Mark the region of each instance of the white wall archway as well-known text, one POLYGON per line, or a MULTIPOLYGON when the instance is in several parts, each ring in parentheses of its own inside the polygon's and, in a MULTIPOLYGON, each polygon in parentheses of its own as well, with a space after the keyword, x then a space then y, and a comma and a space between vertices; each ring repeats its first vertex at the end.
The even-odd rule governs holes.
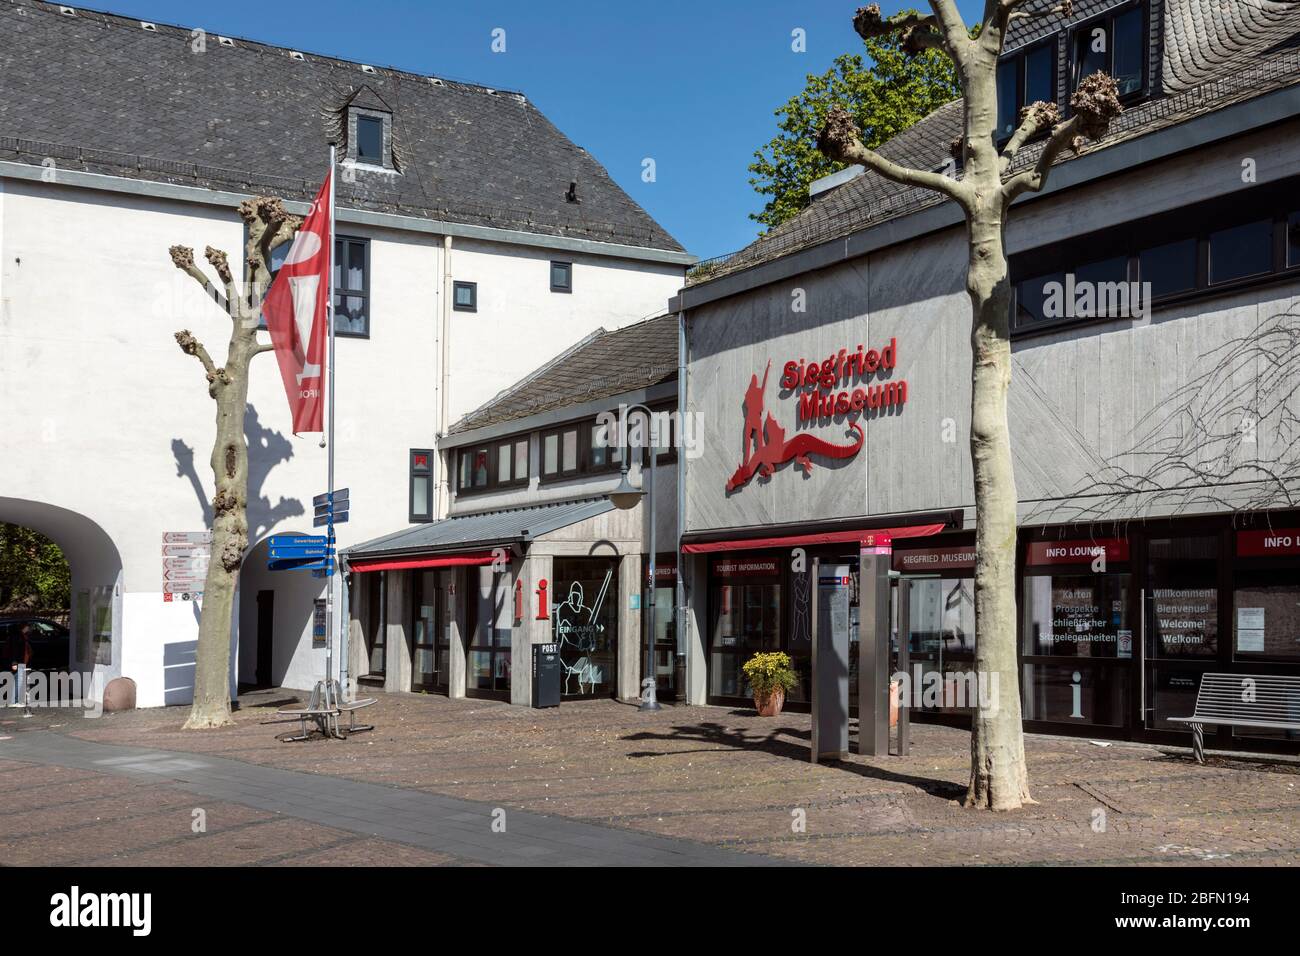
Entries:
POLYGON ((68 667, 92 678, 87 685, 99 693, 109 680, 123 674, 123 563, 117 545, 95 521, 77 512, 45 502, 0 496, 0 520, 35 530, 52 540, 62 551, 69 564, 71 576, 71 633, 68 667))

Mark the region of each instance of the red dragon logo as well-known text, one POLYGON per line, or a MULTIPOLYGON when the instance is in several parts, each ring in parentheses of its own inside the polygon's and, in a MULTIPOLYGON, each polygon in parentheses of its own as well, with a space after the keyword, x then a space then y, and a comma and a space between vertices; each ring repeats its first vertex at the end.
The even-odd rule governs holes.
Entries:
POLYGON ((770 477, 778 466, 792 459, 809 475, 814 465, 808 455, 815 453, 833 459, 851 458, 863 447, 865 435, 858 423, 850 423, 849 428, 856 433, 856 442, 839 446, 809 434, 799 434, 787 441, 786 432, 769 411, 764 421, 764 397, 771 366, 769 359, 761 384, 756 374, 752 375, 743 403, 745 419, 742 441, 742 462, 726 484, 726 491, 731 492, 745 485, 756 473, 765 478, 770 477))

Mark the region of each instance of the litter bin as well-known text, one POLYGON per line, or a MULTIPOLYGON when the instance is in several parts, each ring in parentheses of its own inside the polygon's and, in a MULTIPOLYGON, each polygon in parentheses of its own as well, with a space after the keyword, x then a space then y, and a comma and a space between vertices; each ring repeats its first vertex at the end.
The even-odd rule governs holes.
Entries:
POLYGON ((532 649, 532 707, 537 708, 556 707, 560 705, 561 687, 561 664, 558 645, 554 643, 547 644, 533 644, 532 649))

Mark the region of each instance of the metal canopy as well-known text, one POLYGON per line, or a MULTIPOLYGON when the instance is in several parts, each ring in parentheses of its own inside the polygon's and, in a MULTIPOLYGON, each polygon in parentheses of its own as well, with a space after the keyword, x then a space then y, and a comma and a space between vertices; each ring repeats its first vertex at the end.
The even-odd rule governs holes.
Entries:
POLYGON ((351 560, 387 556, 456 551, 479 547, 528 542, 542 535, 613 510, 614 506, 607 498, 601 497, 543 505, 461 515, 411 527, 346 549, 345 555, 351 560))

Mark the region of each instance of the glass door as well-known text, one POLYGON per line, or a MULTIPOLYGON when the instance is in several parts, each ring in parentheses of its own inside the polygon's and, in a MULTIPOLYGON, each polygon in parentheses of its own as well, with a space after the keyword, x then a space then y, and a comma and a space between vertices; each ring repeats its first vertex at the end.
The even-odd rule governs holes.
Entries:
POLYGON ((415 572, 413 609, 414 615, 412 649, 412 690, 433 690, 437 686, 438 678, 435 642, 438 631, 438 601, 437 572, 430 570, 415 572))
POLYGON ((1148 731, 1187 731, 1186 725, 1172 723, 1168 718, 1192 715, 1202 673, 1218 669, 1220 655, 1219 563, 1220 535, 1209 535, 1154 537, 1148 540, 1143 615, 1144 634, 1143 649, 1142 727, 1148 731))
MULTIPOLYGON (((656 682, 656 694, 658 699, 677 699, 679 692, 677 681, 677 644, 675 620, 675 584, 664 576, 643 600, 654 602, 654 659, 656 682)), ((644 628, 641 643, 641 668, 645 667, 646 647, 644 633, 648 633, 649 628, 644 628)))
POLYGON ((466 695, 508 700, 511 688, 511 665, 512 607, 507 599, 510 588, 509 576, 486 567, 467 568, 467 627, 470 637, 466 663, 466 695))

